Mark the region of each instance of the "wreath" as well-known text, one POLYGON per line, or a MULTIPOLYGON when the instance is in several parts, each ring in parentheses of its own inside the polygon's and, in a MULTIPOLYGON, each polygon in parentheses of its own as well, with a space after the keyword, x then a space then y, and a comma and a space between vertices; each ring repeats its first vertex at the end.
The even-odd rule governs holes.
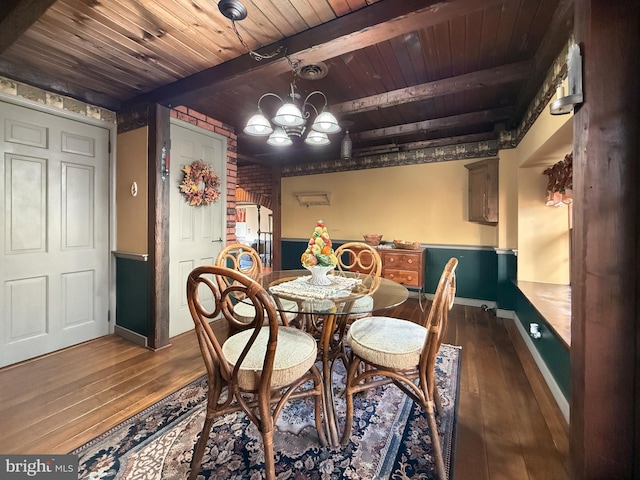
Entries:
POLYGON ((191 206, 207 205, 219 199, 220 193, 217 187, 221 184, 218 175, 214 173, 210 165, 206 164, 201 160, 197 160, 191 164, 183 167, 184 176, 179 188, 186 198, 191 206))

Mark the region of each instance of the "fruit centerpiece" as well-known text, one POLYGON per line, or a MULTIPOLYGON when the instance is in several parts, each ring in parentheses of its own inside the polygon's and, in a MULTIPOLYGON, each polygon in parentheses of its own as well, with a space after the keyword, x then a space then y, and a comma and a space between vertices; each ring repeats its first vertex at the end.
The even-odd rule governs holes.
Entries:
POLYGON ((325 275, 336 266, 338 262, 326 226, 322 220, 318 220, 309 241, 306 249, 301 258, 302 265, 312 272, 312 277, 309 282, 316 285, 328 285, 332 282, 325 275))

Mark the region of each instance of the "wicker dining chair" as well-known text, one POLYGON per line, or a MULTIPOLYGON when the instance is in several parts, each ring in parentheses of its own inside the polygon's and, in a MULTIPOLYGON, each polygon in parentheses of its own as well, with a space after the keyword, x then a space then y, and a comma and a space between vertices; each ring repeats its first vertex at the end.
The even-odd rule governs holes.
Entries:
POLYGON ((311 396, 315 397, 315 422, 321 444, 327 444, 322 422, 326 415, 321 374, 315 364, 317 356, 317 342, 311 335, 289 325, 279 325, 279 318, 269 294, 256 282, 247 276, 232 269, 216 266, 201 266, 190 272, 187 281, 187 297, 189 309, 194 322, 198 341, 207 372, 208 386, 208 398, 204 425, 192 457, 189 479, 194 480, 198 474, 214 420, 220 416, 237 411, 244 411, 261 433, 264 446, 264 461, 267 480, 276 479, 273 438, 276 420, 288 400, 311 396), (235 293, 241 293, 254 305, 255 317, 246 328, 220 344, 209 322, 221 316, 228 321, 233 320, 233 313, 227 298, 235 293), (219 275, 233 280, 232 284, 224 289, 216 279, 219 275))
POLYGON ((373 316, 359 320, 352 325, 347 333, 347 342, 351 350, 351 357, 348 368, 345 393, 346 399, 346 425, 341 441, 344 445, 349 439, 353 422, 354 406, 353 395, 358 392, 382 385, 393 383, 412 399, 421 405, 427 414, 438 477, 443 480, 447 477, 434 411, 440 405, 433 396, 439 396, 435 382, 435 367, 436 359, 448 321, 448 313, 454 304, 456 286, 454 273, 459 261, 452 257, 447 263, 440 278, 433 301, 424 322, 420 324, 397 318, 373 316))
MULTIPOLYGON (((230 268, 240 272, 248 276, 254 280, 259 281, 263 273, 263 265, 258 251, 244 244, 237 243, 228 245, 220 252, 215 261, 215 265, 230 268)), ((243 294, 239 292, 234 294, 229 295, 228 300, 232 308, 234 321, 229 323, 229 334, 245 329, 255 316, 255 312, 253 306, 243 300, 243 294)), ((298 306, 296 302, 284 299, 280 299, 280 316, 285 318, 289 323, 297 316, 298 306)), ((233 281, 220 275, 218 279, 223 289, 231 285, 233 281)))
POLYGON ((371 315, 373 308, 373 299, 371 295, 379 286, 382 273, 382 261, 380 255, 374 247, 362 242, 347 242, 336 249, 335 254, 338 259, 338 263, 336 266, 336 274, 339 275, 347 271, 352 272, 356 272, 363 282, 363 286, 368 289, 368 294, 357 299, 350 308, 351 313, 347 316, 347 322, 350 323, 355 320, 361 318, 371 315))

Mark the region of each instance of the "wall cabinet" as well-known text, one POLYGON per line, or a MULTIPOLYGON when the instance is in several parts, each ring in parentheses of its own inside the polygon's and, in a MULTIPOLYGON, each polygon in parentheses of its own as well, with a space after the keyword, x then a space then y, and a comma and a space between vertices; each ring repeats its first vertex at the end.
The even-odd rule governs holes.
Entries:
POLYGON ((468 169, 468 218, 470 222, 475 222, 490 225, 495 225, 498 221, 498 159, 489 159, 469 164, 464 166, 468 169))

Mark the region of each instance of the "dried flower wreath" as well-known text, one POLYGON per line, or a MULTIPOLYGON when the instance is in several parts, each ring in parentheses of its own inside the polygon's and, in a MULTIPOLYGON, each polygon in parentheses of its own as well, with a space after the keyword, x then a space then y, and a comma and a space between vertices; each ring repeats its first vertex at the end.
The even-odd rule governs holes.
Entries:
POLYGON ((210 165, 206 164, 201 160, 197 160, 191 164, 183 167, 184 176, 182 182, 179 187, 180 191, 184 194, 191 206, 207 205, 218 200, 220 196, 220 192, 217 187, 221 184, 218 175, 214 173, 210 165))

